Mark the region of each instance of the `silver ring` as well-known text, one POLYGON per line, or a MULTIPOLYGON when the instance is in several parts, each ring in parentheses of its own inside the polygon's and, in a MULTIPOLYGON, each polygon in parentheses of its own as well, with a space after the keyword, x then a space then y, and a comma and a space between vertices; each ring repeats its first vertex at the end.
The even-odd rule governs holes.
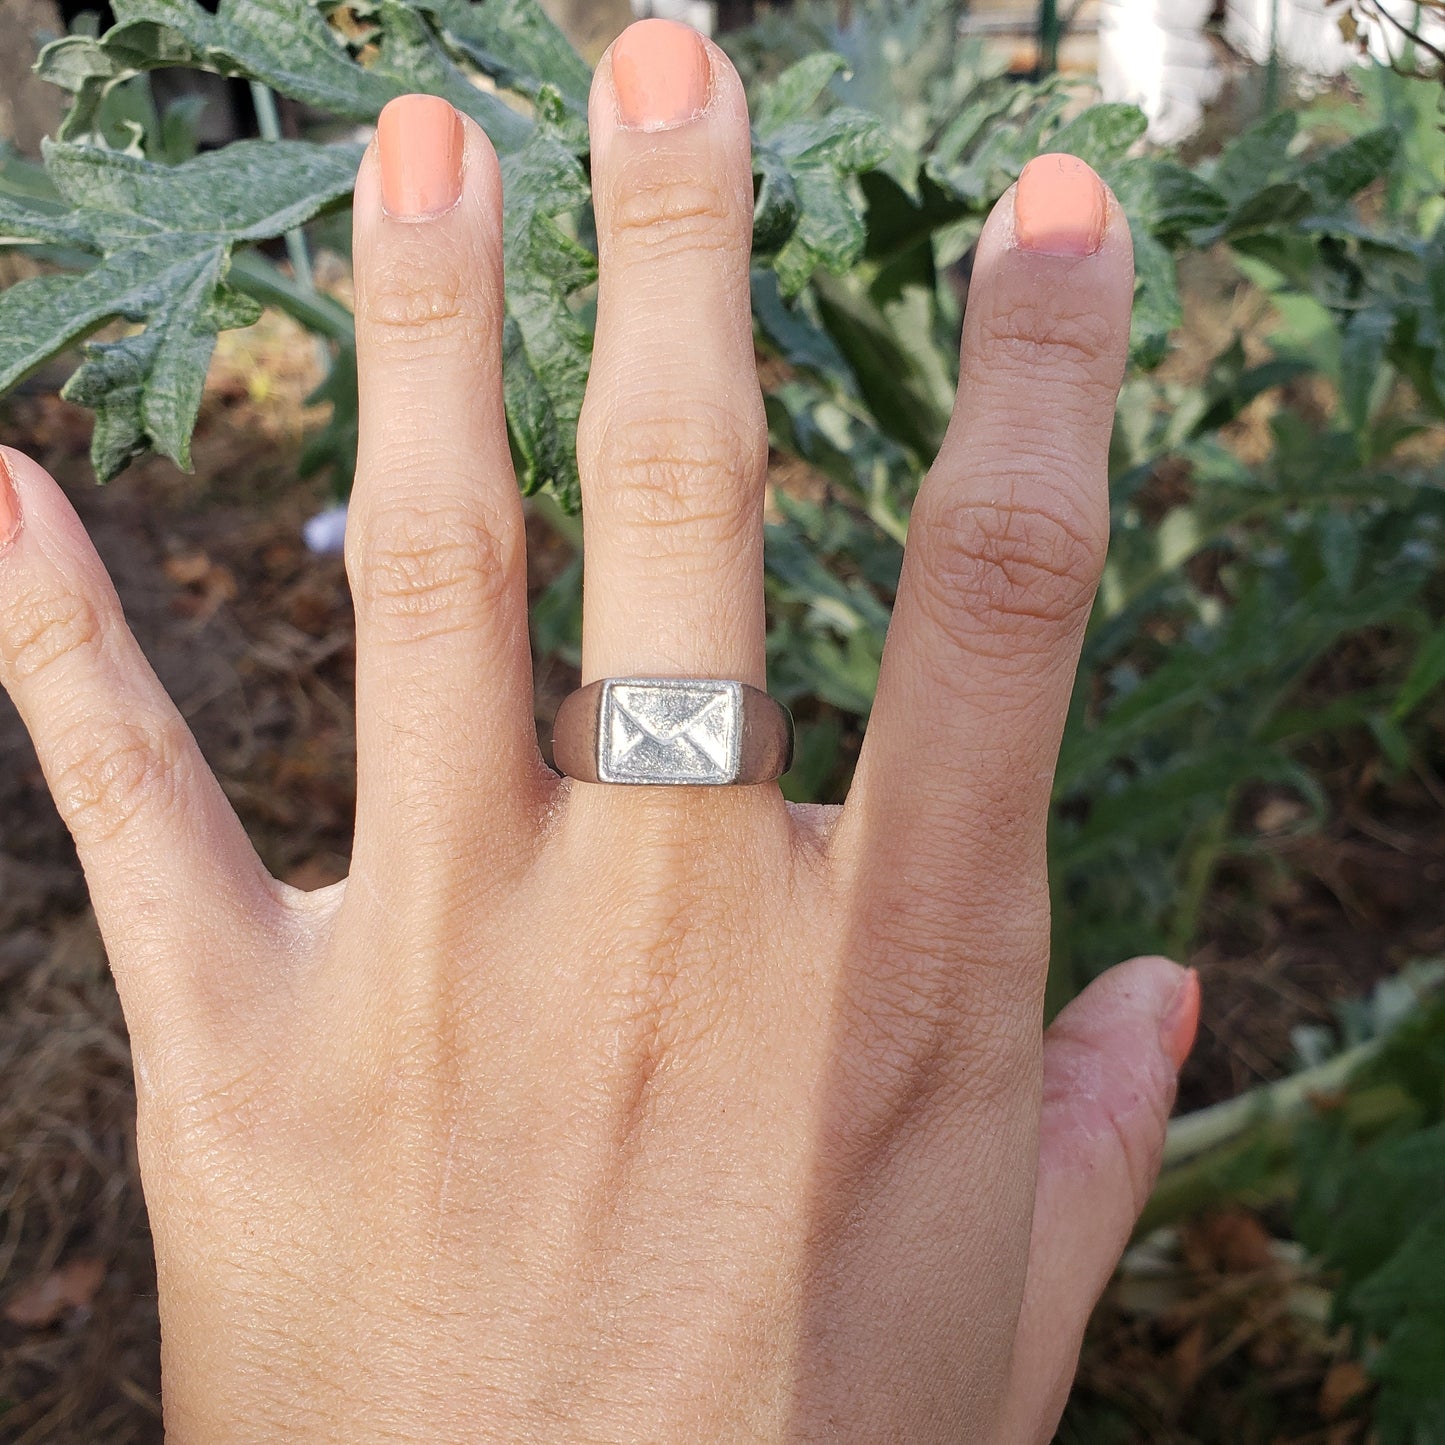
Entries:
POLYGON ((793 756, 793 721, 788 709, 764 692, 735 680, 680 678, 617 678, 596 681, 571 693, 559 708, 554 728, 554 759, 559 771, 579 781, 643 785, 743 785, 769 782, 788 770, 793 756))

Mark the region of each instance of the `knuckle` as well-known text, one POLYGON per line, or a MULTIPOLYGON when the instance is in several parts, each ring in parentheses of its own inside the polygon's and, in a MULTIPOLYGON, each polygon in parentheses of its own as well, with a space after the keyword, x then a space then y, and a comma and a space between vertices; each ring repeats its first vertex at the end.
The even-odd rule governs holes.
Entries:
POLYGON ((624 408, 614 413, 599 431, 584 435, 595 499, 613 521, 652 532, 679 523, 706 529, 710 537, 737 532, 749 523, 766 465, 766 442, 761 427, 728 407, 680 403, 669 411, 653 405, 641 413, 624 408))
POLYGON ((499 602, 514 582, 522 558, 514 528, 490 525, 485 518, 456 511, 425 514, 412 506, 398 505, 386 509, 357 532, 355 543, 348 548, 348 572, 359 613, 375 619, 393 619, 406 624, 409 638, 424 639, 456 630, 499 602))
POLYGON ((101 620, 93 603, 80 592, 49 587, 33 589, 0 610, 0 654, 16 679, 31 678, 65 658, 92 652, 99 647, 102 635, 101 620))
POLYGON ((1054 377, 1070 380, 1089 391, 1116 388, 1123 364, 1114 320, 1093 309, 1060 307, 1058 296, 1051 294, 1016 298, 985 313, 981 321, 982 347, 971 354, 981 357, 990 370, 1036 376, 1042 361, 1054 377))
POLYGON ((660 252, 680 254, 720 248, 733 241, 734 209, 725 193, 701 173, 691 176, 658 174, 639 167, 623 177, 612 209, 611 229, 615 237, 647 248, 654 257, 660 252))
POLYGON ((480 342, 496 328, 493 308, 481 294, 484 289, 450 263, 428 264, 424 258, 412 258, 409 265, 399 261, 384 263, 358 293, 358 311, 361 319, 383 334, 401 342, 439 336, 459 343, 480 342))
POLYGON ((1102 569, 1106 541, 1101 529, 1056 507, 935 500, 921 502, 916 533, 920 567, 918 600, 927 620, 961 649, 977 653, 998 646, 1013 654, 1032 631, 1046 647, 1063 630, 1081 621, 1091 607, 1102 569))
POLYGON ((995 938, 972 928, 957 910, 941 905, 927 908, 912 890, 879 906, 860 942, 868 962, 855 984, 845 990, 844 1025, 850 1033, 849 1054, 857 1063, 877 1126, 895 1131, 899 1124, 966 1088, 972 1106, 990 1110, 1013 1099, 1034 1058, 1025 1042, 1037 1029, 1040 983, 1047 954, 1043 904, 1033 899, 995 938))
POLYGON ((96 734, 90 723, 61 737, 56 754, 61 760, 53 770, 51 788, 56 805, 78 843, 93 844, 113 841, 142 810, 165 813, 175 804, 185 747, 178 725, 121 722, 96 734))

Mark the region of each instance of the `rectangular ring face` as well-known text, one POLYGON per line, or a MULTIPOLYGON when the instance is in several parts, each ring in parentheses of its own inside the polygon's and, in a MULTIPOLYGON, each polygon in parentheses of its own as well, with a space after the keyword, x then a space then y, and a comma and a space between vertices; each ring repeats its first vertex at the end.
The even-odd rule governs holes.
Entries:
POLYGON ((691 680, 620 680, 605 684, 598 722, 598 777, 603 782, 666 784, 727 784, 734 781, 739 770, 741 733, 741 689, 735 681, 691 680))

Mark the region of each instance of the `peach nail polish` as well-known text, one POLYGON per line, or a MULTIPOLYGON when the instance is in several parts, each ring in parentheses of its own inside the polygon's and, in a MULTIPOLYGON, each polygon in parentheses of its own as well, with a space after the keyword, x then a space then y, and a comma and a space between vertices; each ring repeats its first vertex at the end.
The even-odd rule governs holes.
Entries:
POLYGON ((1015 236, 1019 248, 1041 254, 1083 258, 1097 252, 1102 243, 1108 216, 1108 197, 1102 182, 1086 163, 1068 154, 1047 154, 1030 161, 1019 178, 1014 196, 1015 236))
POLYGON ((450 104, 437 96, 412 94, 389 101, 378 119, 377 135, 383 207, 391 217, 408 220, 425 219, 447 211, 456 204, 461 194, 464 133, 460 116, 450 104))
POLYGON ((0 547, 10 541, 18 530, 20 519, 18 499, 8 461, 0 452, 0 547))
POLYGON ((1201 988, 1197 971, 1190 968, 1161 1023, 1161 1042, 1166 1054, 1173 1063, 1176 1071, 1181 1068, 1192 1050, 1196 1037, 1200 1018, 1201 988))
POLYGON ((670 128, 694 119, 706 109, 711 91, 711 65, 702 37, 688 25, 663 19, 648 19, 632 24, 614 44, 611 56, 611 71, 620 125, 645 132, 670 128))

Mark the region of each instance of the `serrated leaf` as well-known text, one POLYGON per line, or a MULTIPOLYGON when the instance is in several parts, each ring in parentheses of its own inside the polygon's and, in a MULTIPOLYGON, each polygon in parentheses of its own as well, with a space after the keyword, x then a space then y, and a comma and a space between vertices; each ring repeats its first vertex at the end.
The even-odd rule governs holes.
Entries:
POLYGON ((555 23, 533 0, 407 0, 406 4, 430 17, 448 46, 500 86, 531 98, 547 84, 557 91, 569 112, 585 120, 591 81, 591 70, 555 23))
POLYGON ((1395 327, 1394 312, 1383 306, 1363 308, 1350 316, 1340 334, 1340 392, 1346 418, 1362 441, 1367 437, 1371 414, 1371 405, 1384 363, 1385 355, 1395 327))
POLYGON ((1129 150, 1146 134, 1148 119, 1136 105, 1121 103, 1105 103, 1092 106, 1067 123, 1051 137, 1049 144, 1053 150, 1075 155, 1099 171, 1107 170, 1126 156, 1129 150))
POLYGON ((589 197, 588 185, 579 161, 558 133, 565 122, 563 101, 546 87, 539 96, 539 124, 524 147, 501 160, 504 192, 503 227, 507 304, 503 343, 504 380, 510 436, 520 484, 528 494, 548 484, 565 507, 574 512, 581 505, 574 436, 590 358, 590 336, 568 301, 572 293, 596 278, 596 258, 557 223, 559 217, 580 207, 589 197))
POLYGON ((1232 207, 1225 222, 1224 233, 1228 238, 1236 238, 1257 230, 1266 230, 1277 234, 1281 227, 1307 214, 1311 207, 1311 193, 1302 185, 1292 180, 1262 187, 1232 207))
POLYGON ((1294 111, 1284 110, 1275 113, 1235 138, 1224 148, 1209 178, 1213 185, 1233 207, 1238 207, 1266 187, 1283 178, 1290 168, 1289 153, 1298 129, 1298 117, 1294 111))
POLYGON ((42 76, 73 92, 76 99, 61 129, 62 139, 90 135, 104 93, 137 73, 163 67, 191 67, 262 81, 279 93, 336 116, 370 123, 389 100, 414 90, 438 94, 478 121, 501 154, 520 146, 530 131, 529 122, 493 94, 478 89, 450 59, 420 13, 404 0, 380 0, 376 58, 365 67, 356 62, 317 4, 288 0, 222 0, 213 15, 193 0, 114 0, 115 25, 99 38, 70 36, 46 46, 37 65, 42 76))
POLYGON ((116 152, 64 143, 46 143, 46 172, 72 210, 61 215, 0 194, 0 235, 66 244, 97 256, 96 264, 75 275, 50 275, 22 281, 0 294, 0 390, 112 319, 145 324, 142 334, 87 348, 85 360, 67 388, 67 395, 97 410, 92 460, 102 481, 114 475, 136 452, 152 446, 185 467, 205 375, 218 330, 255 320, 255 306, 224 285, 232 245, 273 237, 305 221, 349 193, 360 153, 355 146, 324 147, 298 142, 240 142, 172 168, 116 152))
POLYGON ((977 116, 959 117, 959 126, 948 126, 925 166, 926 175, 948 194, 972 207, 990 206, 1018 176, 1026 164, 1045 148, 1045 140, 1056 128, 1068 101, 1063 94, 1039 93, 1020 87, 987 117, 987 124, 980 124, 977 116))
POLYGON ((1173 258, 1154 236, 1142 227, 1132 227, 1134 239, 1135 301, 1131 319, 1130 346, 1131 360, 1146 369, 1157 365, 1166 353, 1170 336, 1184 322, 1176 268, 1173 258))
POLYGON ((1228 213, 1228 203, 1218 190, 1201 176, 1174 161, 1150 155, 1130 159, 1112 168, 1108 177, 1121 203, 1133 218, 1142 221, 1157 238, 1170 241, 1202 236, 1223 223, 1228 213))
POLYGON ((779 129, 790 122, 806 118, 833 77, 847 68, 843 56, 824 51, 805 57, 786 69, 777 79, 764 87, 754 110, 754 127, 764 133, 779 129))
POLYGON ((1388 171, 1400 149, 1400 137, 1394 127, 1381 127, 1355 137, 1327 151, 1301 168, 1298 178, 1325 206, 1337 206, 1349 200, 1388 171))
POLYGON ((754 167, 760 179, 755 206, 755 245, 760 254, 770 254, 784 296, 796 295, 819 267, 841 274, 861 258, 867 235, 855 177, 880 165, 890 152, 890 142, 880 120, 845 107, 833 107, 817 118, 807 118, 830 79, 844 65, 840 57, 826 53, 810 56, 794 65, 765 88, 756 108, 754 167))

